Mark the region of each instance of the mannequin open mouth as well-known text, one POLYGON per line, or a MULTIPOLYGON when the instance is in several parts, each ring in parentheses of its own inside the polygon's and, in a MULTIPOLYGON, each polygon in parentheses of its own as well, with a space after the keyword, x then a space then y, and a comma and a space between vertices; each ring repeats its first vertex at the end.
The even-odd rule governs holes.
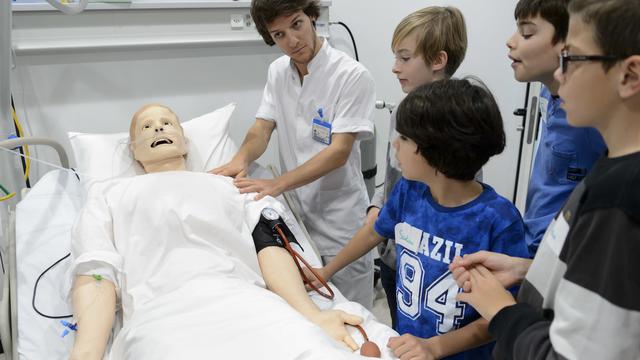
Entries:
POLYGON ((160 145, 169 144, 173 144, 173 141, 169 139, 162 138, 162 139, 155 140, 151 145, 151 148, 154 148, 160 145))

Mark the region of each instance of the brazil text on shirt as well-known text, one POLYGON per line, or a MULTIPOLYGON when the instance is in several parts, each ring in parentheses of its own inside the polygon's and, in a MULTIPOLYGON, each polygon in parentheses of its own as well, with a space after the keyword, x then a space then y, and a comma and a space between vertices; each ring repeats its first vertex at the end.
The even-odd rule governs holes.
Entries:
MULTIPOLYGON (((524 239, 524 232, 522 220, 517 210, 508 200, 498 195, 490 186, 483 184, 483 191, 477 198, 464 205, 455 207, 445 207, 434 201, 428 185, 402 178, 396 184, 390 197, 383 207, 375 224, 375 230, 380 236, 396 239, 397 264, 396 289, 398 304, 398 331, 420 337, 427 338, 448 332, 466 325, 479 317, 473 308, 457 301, 455 297, 459 289, 447 267, 456 255, 463 255, 481 250, 495 251, 513 256, 526 257, 528 253, 524 239)), ((481 358, 489 352, 487 348, 473 350, 475 358, 481 358)))
POLYGON ((395 236, 396 244, 404 247, 416 253, 420 253, 429 258, 436 261, 442 262, 446 264, 450 264, 455 256, 461 256, 464 245, 451 240, 447 240, 416 228, 405 222, 395 225, 395 236))

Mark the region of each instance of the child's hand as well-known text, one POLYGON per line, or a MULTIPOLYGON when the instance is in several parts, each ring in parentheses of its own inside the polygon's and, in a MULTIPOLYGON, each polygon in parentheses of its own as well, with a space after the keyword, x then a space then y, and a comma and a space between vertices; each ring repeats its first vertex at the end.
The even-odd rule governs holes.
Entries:
POLYGON ((434 360, 439 358, 433 342, 428 339, 419 338, 409 334, 405 334, 399 337, 391 337, 387 345, 388 347, 393 350, 394 354, 402 360, 434 360))
POLYGON ((380 209, 374 206, 372 206, 368 211, 366 215, 365 222, 367 224, 371 224, 371 225, 375 224, 376 221, 380 212, 380 209))
POLYGON ((478 265, 480 265, 490 270, 502 285, 507 288, 521 282, 526 274, 531 263, 531 259, 513 257, 503 254, 486 251, 480 251, 475 253, 466 255, 462 258, 456 257, 453 262, 449 267, 458 285, 466 291, 469 292, 469 274, 468 270, 478 265))
MULTIPOLYGON (((308 268, 303 267, 303 271, 307 279, 315 286, 320 289, 324 286, 308 268)), ((328 282, 330 279, 330 275, 326 271, 324 267, 320 268, 314 268, 313 270, 317 273, 322 277, 324 281, 328 282)), ((305 283, 305 287, 308 292, 314 289, 308 285, 310 284, 305 283)))
POLYGON ((470 276, 470 292, 462 292, 457 295, 456 300, 466 302, 473 306, 486 320, 491 321, 495 314, 505 307, 516 304, 512 294, 505 290, 503 286, 491 272, 485 267, 478 265, 468 271, 470 276))

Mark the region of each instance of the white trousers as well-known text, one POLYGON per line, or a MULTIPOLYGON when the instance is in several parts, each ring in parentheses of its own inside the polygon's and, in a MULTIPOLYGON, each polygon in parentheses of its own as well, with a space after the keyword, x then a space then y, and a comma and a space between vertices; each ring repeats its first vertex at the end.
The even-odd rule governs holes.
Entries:
MULTIPOLYGON (((371 251, 364 256, 355 261, 333 275, 331 281, 349 301, 358 302, 368 310, 372 310, 374 297, 373 284, 374 275, 373 264, 373 256, 371 251)), ((324 266, 336 256, 320 256, 324 266)))

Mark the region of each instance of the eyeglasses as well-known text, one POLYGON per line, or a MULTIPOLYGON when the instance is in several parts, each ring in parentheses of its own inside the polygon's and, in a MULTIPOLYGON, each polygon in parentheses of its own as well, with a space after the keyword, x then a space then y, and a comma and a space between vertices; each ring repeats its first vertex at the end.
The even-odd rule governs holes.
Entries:
POLYGON ((562 74, 566 73, 568 69, 568 63, 572 61, 576 62, 577 61, 583 62, 586 61, 595 61, 608 62, 621 59, 622 58, 617 56, 611 55, 569 55, 568 51, 564 50, 560 55, 560 66, 562 74))

